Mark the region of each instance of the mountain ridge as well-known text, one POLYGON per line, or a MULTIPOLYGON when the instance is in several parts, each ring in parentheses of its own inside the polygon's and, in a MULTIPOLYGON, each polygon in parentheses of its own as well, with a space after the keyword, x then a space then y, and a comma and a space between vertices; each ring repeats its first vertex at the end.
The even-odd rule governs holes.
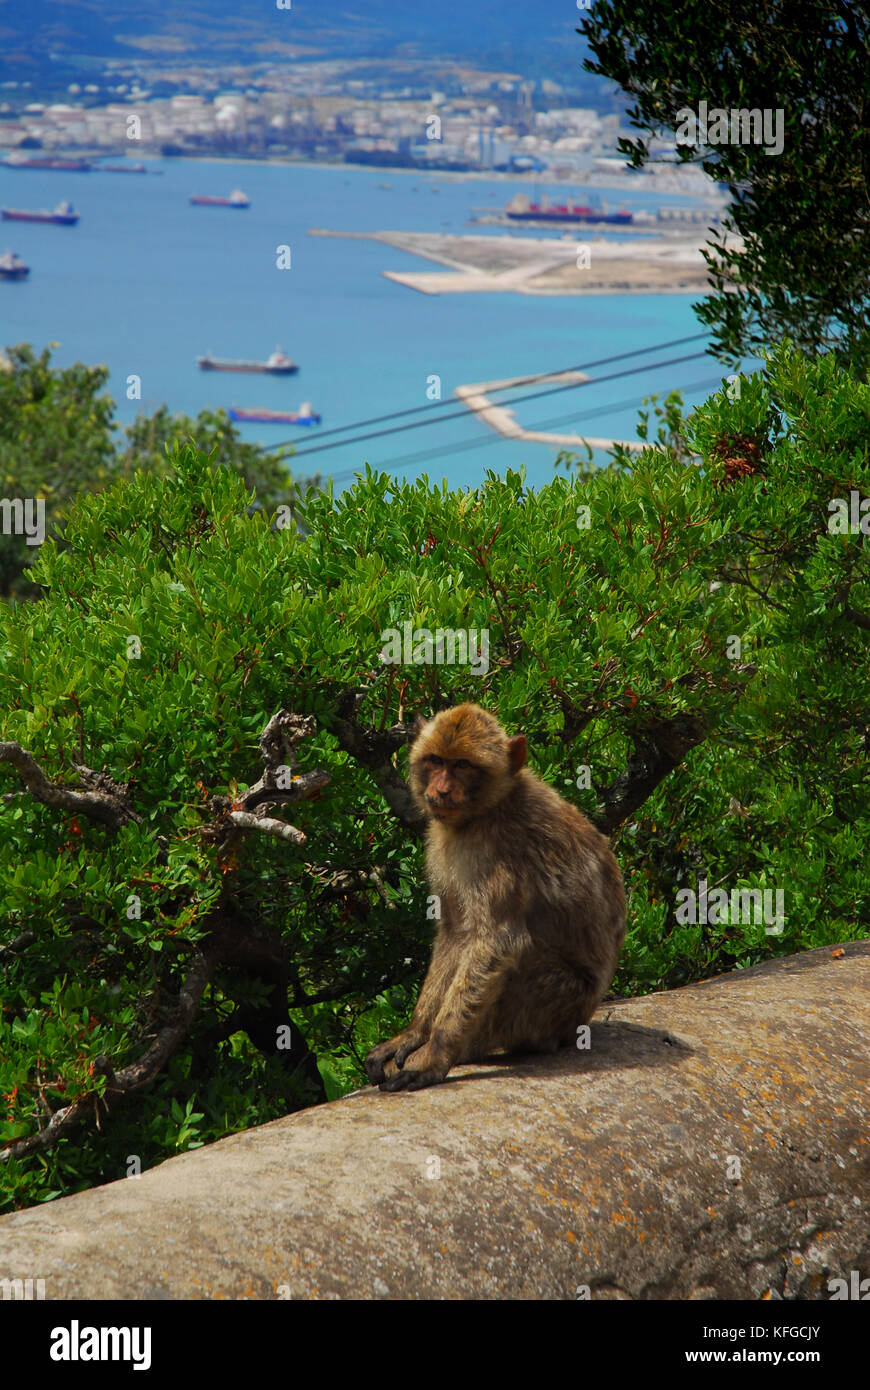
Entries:
POLYGON ((273 0, 244 4, 237 0, 187 0, 183 7, 171 0, 138 0, 134 11, 120 0, 31 0, 23 8, 16 0, 0 0, 0 64, 8 77, 53 54, 55 60, 119 60, 158 56, 203 64, 243 60, 247 51, 253 63, 264 61, 277 45, 300 48, 300 57, 345 59, 390 57, 403 50, 406 57, 451 59, 483 68, 512 69, 525 75, 532 69, 553 67, 553 79, 564 82, 583 75, 581 65, 585 46, 575 30, 580 17, 561 0, 539 0, 533 8, 524 0, 442 0, 436 8, 410 7, 402 0, 366 0, 366 5, 327 5, 324 0, 293 0, 292 8, 279 10, 273 0))

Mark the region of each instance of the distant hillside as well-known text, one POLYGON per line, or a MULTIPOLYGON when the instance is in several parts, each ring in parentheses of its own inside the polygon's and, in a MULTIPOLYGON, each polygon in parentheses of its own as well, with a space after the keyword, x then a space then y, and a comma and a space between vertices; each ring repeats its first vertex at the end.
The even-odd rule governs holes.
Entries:
POLYGON ((438 5, 409 4, 407 0, 357 0, 349 5, 323 0, 292 0, 292 10, 278 10, 272 0, 139 0, 133 5, 125 0, 0 0, 0 75, 6 80, 28 76, 52 60, 98 60, 160 54, 198 62, 259 61, 281 53, 284 45, 301 48, 300 56, 345 58, 436 55, 482 67, 518 71, 527 76, 548 76, 570 87, 592 80, 580 68, 584 48, 575 31, 581 13, 563 0, 439 0, 438 5))

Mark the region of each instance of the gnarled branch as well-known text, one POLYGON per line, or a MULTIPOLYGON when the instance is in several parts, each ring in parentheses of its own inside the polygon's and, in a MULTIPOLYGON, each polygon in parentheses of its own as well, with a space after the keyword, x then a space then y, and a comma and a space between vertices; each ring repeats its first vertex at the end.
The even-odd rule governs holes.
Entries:
POLYGON ((259 742, 264 764, 263 777, 240 796, 239 803, 245 811, 252 811, 256 808, 299 801, 330 781, 327 773, 315 770, 301 778, 295 777, 296 745, 303 739, 313 736, 316 731, 316 722, 312 716, 303 716, 281 709, 269 721, 260 737, 259 742), (286 781, 288 770, 291 775, 290 786, 281 786, 280 781, 286 781))
POLYGON ((316 733, 316 721, 310 716, 302 716, 280 709, 268 722, 259 740, 265 766, 262 777, 234 800, 221 796, 212 796, 210 804, 216 820, 202 831, 207 839, 221 841, 220 854, 224 858, 243 830, 256 830, 301 846, 306 843, 305 833, 288 823, 264 814, 267 809, 277 805, 290 804, 314 797, 331 780, 328 773, 318 768, 297 776, 295 746, 300 740, 316 733))
POLYGON ((139 823, 141 818, 134 813, 129 803, 128 784, 117 783, 105 772, 96 772, 82 765, 76 766, 81 778, 78 784, 83 790, 58 785, 50 781, 31 753, 14 742, 0 742, 0 761, 6 761, 16 769, 30 795, 39 802, 96 820, 116 829, 131 820, 139 823))

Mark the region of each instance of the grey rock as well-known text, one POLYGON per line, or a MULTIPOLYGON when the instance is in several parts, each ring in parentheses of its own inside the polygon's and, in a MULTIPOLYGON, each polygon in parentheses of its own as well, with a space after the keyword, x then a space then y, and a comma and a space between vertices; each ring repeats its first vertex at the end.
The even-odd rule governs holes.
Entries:
POLYGON ((592 1027, 592 1049, 460 1067, 441 1086, 415 1093, 383 1094, 369 1088, 169 1160, 146 1174, 0 1218, 0 1278, 45 1278, 48 1299, 576 1299, 587 1284, 593 1299, 824 1299, 830 1277, 870 1276, 870 1235, 865 1213, 870 1191, 867 1157, 870 942, 854 942, 836 959, 826 947, 666 993, 606 1005, 592 1027), (724 1155, 740 1158, 741 1182, 728 1181, 724 1155), (431 1177, 433 1154, 440 1158, 440 1177, 431 1177))

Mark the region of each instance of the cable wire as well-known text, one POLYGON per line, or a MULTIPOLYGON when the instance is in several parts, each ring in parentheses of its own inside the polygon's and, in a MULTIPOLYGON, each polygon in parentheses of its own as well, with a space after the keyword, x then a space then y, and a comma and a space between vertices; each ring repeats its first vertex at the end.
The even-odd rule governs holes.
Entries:
MULTIPOLYGON (((512 398, 501 403, 501 407, 599 384, 644 372, 648 372, 702 358, 707 354, 695 352, 651 364, 647 364, 579 382, 573 382, 512 398)), ((296 451, 292 457, 293 461, 343 446, 365 442, 397 433, 401 433, 438 423, 465 417, 469 414, 478 414, 487 407, 476 408, 466 406, 452 414, 440 416, 436 422, 430 419, 392 426, 388 428, 296 451)))
MULTIPOLYGON (((443 400, 388 413, 319 432, 317 439, 321 440, 328 436, 339 434, 392 420, 424 413, 432 413, 454 403, 451 396, 443 400)), ((613 355, 591 362, 567 368, 562 371, 584 371, 658 351, 663 351, 692 342, 708 339, 709 335, 705 332, 690 335, 665 343, 613 355)), ((560 372, 544 372, 513 380, 510 390, 560 375, 560 372)), ((296 438, 274 444, 257 446, 263 451, 272 452, 295 445, 296 438)))
MULTIPOLYGON (((385 461, 377 466, 383 471, 392 471, 425 462, 431 459, 460 452, 473 448, 491 447, 501 442, 516 443, 524 442, 545 446, 543 441, 506 440, 497 436, 487 443, 478 437, 432 449, 421 451, 385 461)), ((529 427, 535 430, 541 430, 630 408, 638 404, 637 397, 595 407, 587 411, 550 419, 529 427)), ((678 388, 681 394, 710 389, 721 384, 723 378, 719 376, 678 388)), ((329 475, 332 482, 345 481, 355 476, 361 469, 357 468, 329 475)))

